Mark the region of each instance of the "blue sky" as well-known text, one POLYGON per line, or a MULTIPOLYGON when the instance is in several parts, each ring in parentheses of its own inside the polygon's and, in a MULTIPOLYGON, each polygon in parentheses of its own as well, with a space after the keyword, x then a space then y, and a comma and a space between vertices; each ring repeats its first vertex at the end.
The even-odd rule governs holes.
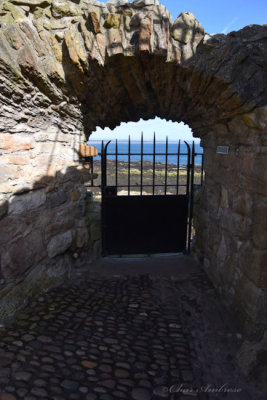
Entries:
MULTIPOLYGON (((232 31, 242 29, 245 25, 256 24, 261 25, 267 23, 267 0, 168 0, 162 0, 161 3, 165 5, 171 13, 173 20, 177 18, 180 13, 184 11, 188 11, 193 13, 198 21, 203 25, 205 31, 209 33, 222 33, 226 34, 232 31)), ((133 139, 137 140, 143 130, 145 139, 151 140, 154 130, 159 140, 163 140, 167 133, 170 140, 175 140, 178 138, 186 140, 192 140, 192 133, 189 127, 181 123, 181 124, 164 121, 158 118, 148 121, 141 120, 136 123, 123 123, 118 127, 112 131, 107 128, 103 130, 98 128, 96 132, 91 135, 90 140, 109 139, 113 138, 126 139, 130 134, 133 139)), ((100 0, 102 3, 107 1, 100 0)))

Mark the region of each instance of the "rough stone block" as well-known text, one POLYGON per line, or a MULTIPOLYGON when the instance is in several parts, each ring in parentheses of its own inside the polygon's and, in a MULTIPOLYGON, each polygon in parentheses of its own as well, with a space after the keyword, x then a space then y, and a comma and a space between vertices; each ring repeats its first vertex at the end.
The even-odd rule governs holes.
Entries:
POLYGON ((80 197, 78 192, 77 191, 73 191, 71 195, 71 197, 72 201, 76 201, 79 200, 79 196, 80 197))
POLYGON ((152 22, 149 18, 145 18, 141 20, 140 25, 141 25, 139 35, 139 49, 140 51, 144 51, 151 52, 151 44, 152 26, 152 22))
POLYGON ((78 228, 76 232, 76 245, 78 248, 82 248, 83 247, 87 244, 88 240, 88 230, 84 228, 78 228))
POLYGON ((18 283, 14 284, 10 284, 0 291, 0 319, 3 320, 12 316, 20 309, 25 306, 25 305, 30 298, 54 286, 61 284, 65 281, 69 274, 71 266, 69 257, 65 256, 52 262, 52 261, 41 263, 35 268, 22 280, 18 283))
POLYGON ((265 359, 264 358, 264 354, 265 356, 267 352, 267 330, 266 330, 261 340, 257 342, 245 341, 242 345, 237 354, 237 362, 242 371, 246 376, 250 376, 257 371, 261 358, 265 359))
POLYGON ((11 0, 9 1, 15 4, 22 5, 26 5, 30 7, 45 7, 51 4, 52 2, 52 0, 11 0))
POLYGON ((37 231, 34 231, 25 237, 21 237, 11 244, 9 244, 6 248, 2 250, 1 259, 1 263, 3 276, 7 279, 15 278, 21 275, 32 266, 41 260, 46 254, 41 232, 37 231))
POLYGON ((253 201, 252 195, 242 190, 235 190, 231 192, 233 192, 232 199, 232 207, 234 211, 242 215, 248 215, 251 213, 253 201))
POLYGON ((52 238, 52 237, 64 232, 68 231, 73 228, 75 224, 75 220, 72 218, 68 218, 67 214, 66 216, 62 216, 60 219, 58 218, 51 222, 45 226, 44 236, 45 240, 48 240, 52 238))
POLYGON ((128 0, 109 0, 106 4, 107 8, 111 11, 118 9, 124 9, 131 6, 130 1, 128 0))
POLYGON ((4 200, 5 201, 0 202, 0 219, 7 215, 8 211, 8 201, 4 200))
POLYGON ((253 245, 249 242, 240 247, 239 254, 239 264, 244 273, 257 287, 262 288, 266 287, 267 275, 266 277, 267 255, 267 250, 259 250, 253 247, 253 245))
POLYGON ((26 165, 30 163, 30 161, 29 157, 25 156, 17 155, 13 155, 15 156, 9 156, 8 159, 9 164, 20 165, 26 165))
POLYGON ((94 259, 98 259, 101 255, 102 249, 102 245, 101 240, 98 240, 94 242, 93 247, 93 257, 94 259))
POLYGON ((59 190, 61 191, 54 191, 52 192, 47 195, 46 206, 48 208, 52 208, 57 207, 65 203, 68 199, 68 195, 65 191, 59 190))
POLYGON ((267 199, 262 196, 255 196, 254 203, 252 219, 253 217, 253 242, 256 247, 260 249, 267 249, 267 223, 266 225, 267 217, 267 199))
POLYGON ((198 23, 193 14, 188 12, 182 12, 174 22, 172 28, 172 37, 176 40, 182 43, 186 44, 193 39, 196 27, 198 26, 198 23))
POLYGON ((17 170, 14 166, 10 165, 0 165, 0 178, 1 188, 1 192, 5 192, 4 191, 2 187, 2 184, 4 184, 7 186, 9 185, 7 184, 9 179, 13 180, 18 178, 19 176, 19 174, 17 170))
POLYGON ((81 11, 79 7, 75 4, 69 1, 53 1, 52 14, 55 18, 59 18, 69 16, 76 16, 81 15, 81 11))
POLYGON ((250 216, 245 215, 241 215, 234 212, 229 208, 222 208, 222 207, 218 209, 218 213, 217 215, 220 221, 220 227, 227 231, 230 237, 236 237, 240 238, 244 240, 248 240, 251 235, 252 224, 250 216))
POLYGON ((237 308, 241 306, 248 318, 252 321, 256 321, 262 311, 264 316, 264 311, 260 306, 265 295, 264 289, 259 288, 248 278, 244 275, 240 280, 236 288, 235 299, 235 304, 237 304, 237 308))
POLYGON ((110 13, 112 14, 108 14, 107 20, 105 21, 104 26, 105 28, 110 29, 110 28, 119 29, 122 20, 121 19, 121 15, 119 14, 114 14, 110 13))
POLYGON ((95 241, 95 240, 99 240, 101 237, 101 226, 99 222, 92 222, 89 227, 90 236, 90 240, 95 241))
POLYGON ((132 4, 133 4, 134 7, 143 8, 141 7, 154 6, 159 6, 160 4, 161 3, 157 0, 134 0, 132 4))
POLYGON ((27 136, 21 136, 7 135, 3 135, 1 138, 0 148, 4 149, 5 150, 9 150, 12 152, 14 152, 32 149, 34 146, 34 141, 32 140, 27 136))
POLYGON ((65 252, 72 244, 73 239, 72 236, 72 232, 70 229, 69 231, 59 234, 53 237, 49 242, 47 248, 48 254, 50 258, 52 258, 56 256, 65 252))
POLYGON ((36 209, 37 208, 44 204, 46 200, 46 195, 45 191, 41 190, 35 190, 37 191, 32 191, 28 193, 16 196, 13 196, 10 201, 9 208, 9 214, 13 215, 14 214, 20 214, 30 210, 36 209))

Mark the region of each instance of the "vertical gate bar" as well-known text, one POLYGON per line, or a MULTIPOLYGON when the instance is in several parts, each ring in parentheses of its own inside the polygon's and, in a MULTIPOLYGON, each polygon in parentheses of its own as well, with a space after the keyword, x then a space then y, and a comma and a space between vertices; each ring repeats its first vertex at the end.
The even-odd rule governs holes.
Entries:
POLYGON ((142 196, 143 192, 143 149, 144 151, 143 146, 143 133, 142 131, 141 138, 141 179, 140 177, 141 181, 140 180, 141 189, 140 193, 142 196))
POLYGON ((191 163, 190 165, 191 159, 191 150, 189 145, 185 140, 184 142, 187 148, 187 178, 186 191, 186 195, 188 199, 188 205, 187 224, 187 252, 191 251, 190 250, 190 242, 189 231, 190 219, 189 212, 190 214, 189 195, 190 175, 191 167, 191 163))
POLYGON ((106 228, 105 224, 106 218, 106 189, 105 191, 107 184, 107 148, 111 141, 107 142, 107 143, 104 147, 104 142, 102 139, 101 152, 101 186, 102 196, 101 217, 101 221, 102 243, 102 255, 105 256, 106 254, 106 228))
POLYGON ((103 191, 105 180, 105 176, 104 178, 105 173, 104 162, 104 143, 102 139, 101 146, 101 179, 102 195, 102 201, 103 199, 103 191))
POLYGON ((103 151, 104 153, 104 144, 102 139, 101 144, 101 236, 102 254, 104 257, 105 253, 105 234, 106 230, 104 225, 105 215, 105 209, 104 198, 105 200, 104 191, 104 159, 103 161, 104 156, 103 151))
POLYGON ((91 177, 91 185, 93 188, 94 184, 93 176, 94 170, 94 164, 93 157, 90 157, 91 172, 92 176, 91 177))
POLYGON ((191 150, 189 144, 185 141, 183 142, 186 144, 187 148, 187 173, 186 190, 186 195, 189 195, 190 177, 190 170, 191 164, 190 166, 191 158, 191 150))
POLYGON ((192 149, 192 155, 191 170, 191 174, 190 193, 190 202, 189 219, 189 223, 188 242, 188 252, 190 255, 191 247, 191 241, 192 225, 193 215, 194 195, 194 178, 195 158, 195 144, 193 140, 192 149))
POLYGON ((107 186, 107 153, 108 145, 109 145, 111 141, 107 142, 107 143, 104 147, 103 140, 102 142, 101 159, 101 164, 102 186, 102 196, 104 188, 107 186))
POLYGON ((116 138, 115 151, 116 155, 115 166, 115 185, 117 188, 118 184, 118 142, 116 138))
POLYGON ((166 146, 165 163, 165 185, 164 192, 166 196, 167 193, 167 188, 168 172, 168 136, 166 136, 166 146))
POLYGON ((155 175, 156 159, 155 154, 156 150, 155 133, 154 131, 153 144, 153 184, 152 182, 153 187, 152 192, 153 190, 153 196, 155 193, 155 175))
POLYGON ((178 196, 179 192, 179 186, 180 170, 180 141, 179 139, 178 145, 177 162, 177 172, 176 189, 176 193, 178 196))
POLYGON ((201 157, 201 186, 203 185, 204 173, 204 161, 203 157, 204 159, 204 154, 202 154, 201 157))
POLYGON ((131 144, 130 137, 129 135, 128 144, 128 197, 130 194, 130 171, 131 173, 130 169, 130 165, 131 157, 130 153, 131 149, 131 144))

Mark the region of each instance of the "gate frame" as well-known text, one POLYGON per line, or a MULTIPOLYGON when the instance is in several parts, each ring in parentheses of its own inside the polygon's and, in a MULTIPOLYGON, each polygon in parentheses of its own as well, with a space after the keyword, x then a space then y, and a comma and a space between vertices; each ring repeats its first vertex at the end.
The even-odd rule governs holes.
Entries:
MULTIPOLYGON (((203 161, 204 153, 195 153, 195 141, 192 142, 192 151, 189 144, 185 141, 184 142, 187 148, 187 153, 180 153, 180 147, 181 141, 178 142, 178 153, 168 153, 168 138, 166 138, 166 153, 156 153, 155 148, 156 142, 154 133, 153 144, 153 153, 144 153, 143 148, 143 134, 142 132, 141 141, 141 152, 137 154, 131 152, 131 146, 130 135, 128 142, 128 153, 118 153, 118 141, 116 138, 115 153, 108 154, 108 147, 112 140, 109 140, 106 144, 102 139, 101 148, 99 155, 101 158, 101 189, 102 195, 101 216, 102 238, 102 255, 105 256, 104 247, 104 211, 104 199, 108 188, 112 191, 116 190, 120 187, 128 187, 128 196, 130 196, 130 189, 137 186, 130 184, 130 156, 137 155, 141 157, 141 182, 138 186, 140 188, 140 196, 144 195, 142 192, 144 187, 152 187, 152 196, 155 196, 154 192, 155 186, 164 186, 165 192, 162 196, 174 196, 165 194, 168 186, 166 179, 165 180, 165 185, 155 185, 155 157, 158 155, 165 155, 165 178, 167 175, 167 168, 168 164, 167 160, 169 155, 177 155, 178 159, 177 166, 177 185, 168 185, 174 187, 176 187, 178 192, 180 186, 186 186, 186 194, 188 198, 187 227, 186 242, 186 247, 183 253, 190 254, 191 250, 192 238, 191 239, 194 207, 194 195, 195 189, 202 186, 204 179, 204 170, 203 161), (142 179, 143 161, 143 155, 148 155, 153 156, 153 180, 152 185, 143 185, 142 179), (128 156, 128 185, 118 185, 118 156, 121 155, 128 156), (115 156, 116 184, 112 186, 107 185, 107 156, 109 155, 115 156), (180 165, 179 163, 181 155, 187 156, 187 180, 186 185, 179 185, 179 175, 180 165), (201 156, 201 183, 197 185, 194 184, 195 160, 195 156, 201 156)), ((117 197, 117 192, 113 194, 117 197)), ((93 161, 92 163, 92 172, 93 170, 93 161)))

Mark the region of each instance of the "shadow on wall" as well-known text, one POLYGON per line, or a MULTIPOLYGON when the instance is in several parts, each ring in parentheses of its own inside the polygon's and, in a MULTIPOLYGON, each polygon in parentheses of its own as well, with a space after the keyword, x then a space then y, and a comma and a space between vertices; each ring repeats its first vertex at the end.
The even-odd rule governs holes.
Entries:
POLYGON ((0 295, 0 321, 13 314, 26 302, 28 298, 64 281, 70 273, 71 267, 75 260, 85 253, 88 257, 88 262, 92 261, 100 252, 100 226, 99 215, 95 210, 95 215, 90 215, 90 203, 84 182, 89 171, 79 167, 68 167, 65 174, 58 172, 55 177, 45 176, 34 183, 32 190, 27 189, 21 190, 8 201, 4 201, 0 206, 0 246, 1 250, 0 295))

